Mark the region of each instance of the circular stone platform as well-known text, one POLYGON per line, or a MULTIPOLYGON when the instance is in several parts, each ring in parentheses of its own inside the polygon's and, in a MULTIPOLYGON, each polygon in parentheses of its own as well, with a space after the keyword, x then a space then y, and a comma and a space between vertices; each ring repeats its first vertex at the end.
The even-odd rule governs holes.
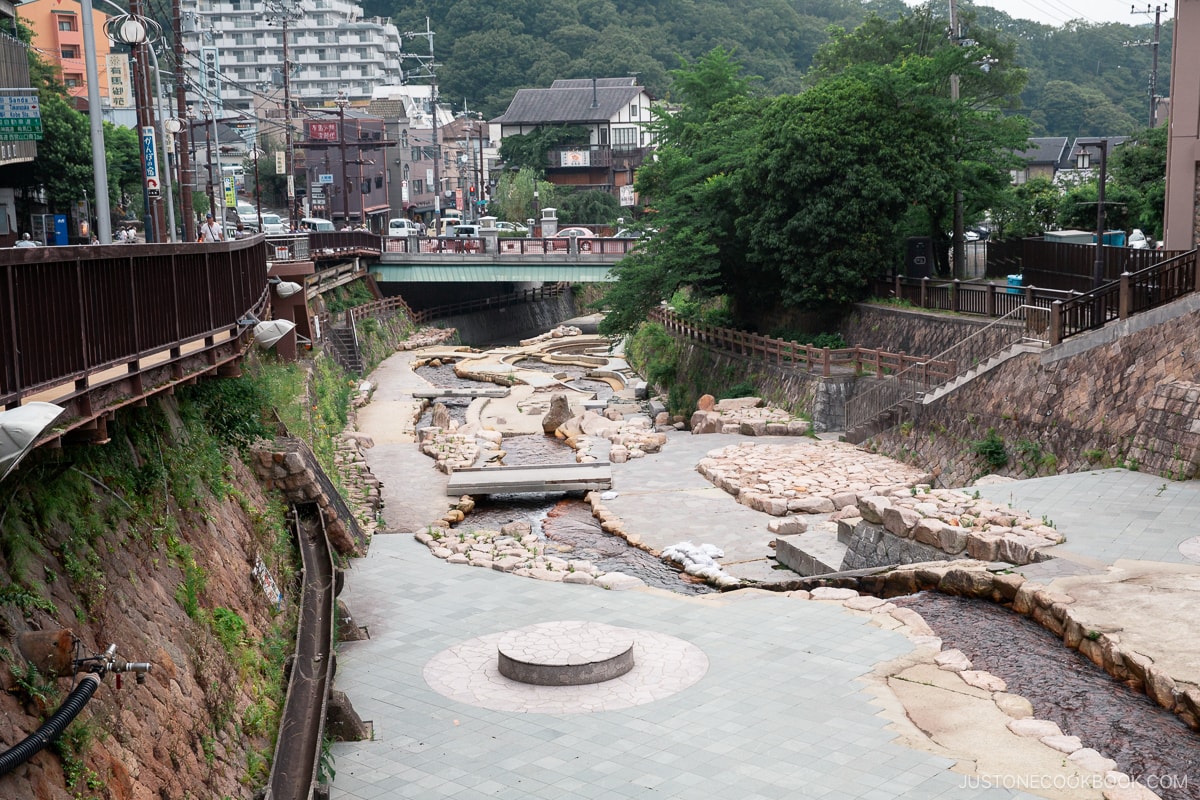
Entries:
POLYGON ((498 667, 500 674, 517 682, 542 686, 572 686, 600 683, 627 674, 634 665, 633 649, 634 639, 633 631, 596 622, 570 621, 557 621, 534 625, 503 634, 498 645, 498 667))
POLYGON ((495 633, 468 640, 440 652, 427 662, 423 670, 423 677, 430 688, 447 698, 474 706, 505 712, 562 714, 610 711, 639 706, 669 697, 698 682, 707 673, 709 662, 703 651, 691 643, 670 635, 643 629, 623 629, 633 637, 633 667, 624 675, 599 683, 557 686, 547 686, 521 683, 500 674, 497 656, 500 642, 509 632, 495 633))

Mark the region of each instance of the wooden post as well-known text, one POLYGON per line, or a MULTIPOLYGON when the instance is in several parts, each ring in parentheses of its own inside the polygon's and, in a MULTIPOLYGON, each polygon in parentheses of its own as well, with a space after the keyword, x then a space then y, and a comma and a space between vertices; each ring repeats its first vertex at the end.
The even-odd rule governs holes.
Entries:
POLYGON ((1050 329, 1049 333, 1050 345, 1055 346, 1061 343, 1063 336, 1063 324, 1062 301, 1056 299, 1051 306, 1050 329))
POLYGON ((828 347, 822 348, 823 352, 822 360, 823 358, 822 371, 823 377, 829 377, 831 373, 830 370, 830 352, 828 347))
POLYGON ((876 377, 881 379, 883 376, 883 370, 882 357, 883 349, 875 349, 876 377))
POLYGON ((955 278, 951 287, 951 297, 950 310, 953 312, 958 312, 960 303, 959 300, 960 282, 959 278, 955 278))
POLYGON ((996 309, 996 297, 997 293, 996 286, 993 282, 988 282, 986 296, 986 317, 993 318, 997 316, 996 309))
POLYGON ((897 274, 894 280, 894 292, 895 296, 898 300, 903 298, 903 294, 902 279, 901 275, 897 274))
POLYGON ((928 307, 927 303, 928 289, 930 277, 926 276, 922 278, 920 293, 920 302, 919 304, 921 308, 926 308, 928 307))
POLYGON ((1129 315, 1131 311, 1132 299, 1132 275, 1128 272, 1123 272, 1119 278, 1119 319, 1126 319, 1129 315))

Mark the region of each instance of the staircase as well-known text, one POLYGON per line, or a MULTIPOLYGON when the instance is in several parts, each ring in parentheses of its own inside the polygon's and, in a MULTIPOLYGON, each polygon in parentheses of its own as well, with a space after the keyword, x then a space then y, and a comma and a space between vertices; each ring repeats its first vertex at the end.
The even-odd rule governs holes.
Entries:
POLYGON ((326 332, 325 338, 329 353, 338 364, 348 372, 359 376, 363 374, 364 366, 355 331, 352 326, 329 328, 326 332))
POLYGON ((857 444, 872 436, 887 430, 913 415, 918 407, 933 402, 1020 354, 1039 351, 1047 345, 1049 328, 1049 309, 1035 306, 1022 305, 929 360, 957 364, 954 376, 938 384, 928 383, 922 362, 887 378, 846 402, 846 441, 857 444))

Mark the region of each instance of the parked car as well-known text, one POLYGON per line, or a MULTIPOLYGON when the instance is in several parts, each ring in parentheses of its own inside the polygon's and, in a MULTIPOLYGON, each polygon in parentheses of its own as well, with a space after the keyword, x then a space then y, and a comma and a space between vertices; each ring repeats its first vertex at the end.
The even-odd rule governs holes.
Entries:
POLYGON ((579 238, 595 238, 596 234, 592 231, 586 228, 580 227, 568 227, 558 231, 553 238, 568 238, 572 236, 579 238))
POLYGON ((1138 229, 1133 229, 1130 234, 1127 241, 1127 247, 1134 249, 1152 249, 1152 243, 1147 238, 1142 230, 1138 229))
POLYGON ((263 233, 270 234, 281 234, 287 232, 288 226, 279 215, 271 213, 262 213, 263 233))
POLYGON ((444 236, 449 237, 461 238, 466 237, 474 237, 476 238, 480 236, 480 226, 473 224, 459 224, 455 225, 450 225, 446 226, 444 236))
POLYGON ((388 229, 388 235, 393 236, 414 236, 421 235, 423 226, 419 223, 413 220, 406 218, 398 218, 389 220, 388 229))
POLYGON ((504 221, 497 221, 495 225, 497 229, 501 234, 518 235, 524 235, 528 234, 528 227, 522 224, 504 221))

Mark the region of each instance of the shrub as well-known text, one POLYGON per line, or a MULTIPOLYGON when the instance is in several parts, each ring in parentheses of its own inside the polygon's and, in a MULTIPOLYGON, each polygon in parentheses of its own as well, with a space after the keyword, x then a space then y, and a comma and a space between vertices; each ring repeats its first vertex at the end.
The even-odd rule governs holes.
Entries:
POLYGON ((989 428, 987 435, 984 439, 973 442, 971 448, 974 453, 982 457, 989 466, 996 469, 1002 468, 1008 464, 1009 455, 1003 439, 994 428, 989 428))

